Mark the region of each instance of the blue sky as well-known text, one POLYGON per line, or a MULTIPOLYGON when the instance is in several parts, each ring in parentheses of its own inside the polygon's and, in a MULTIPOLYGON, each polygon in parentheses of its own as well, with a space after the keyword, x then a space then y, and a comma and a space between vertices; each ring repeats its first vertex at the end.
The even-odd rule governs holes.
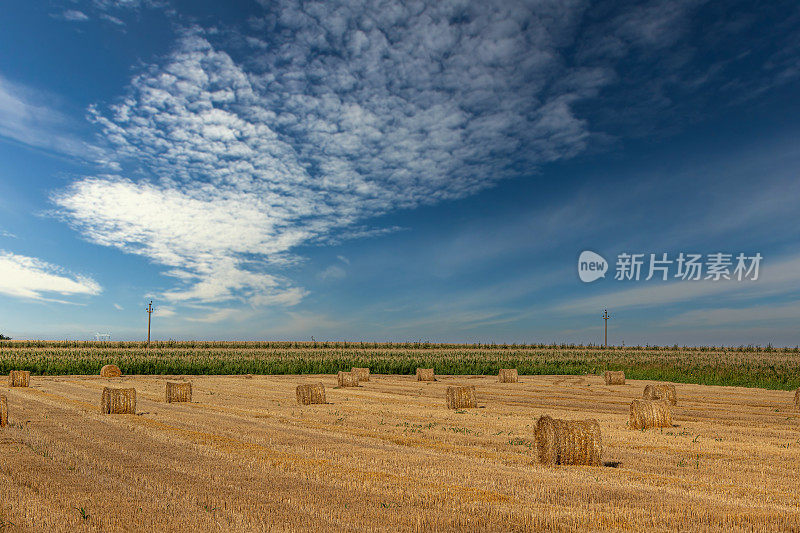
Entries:
POLYGON ((137 0, 50 1, 9 4, 0 17, 0 330, 15 338, 88 339, 96 332, 111 332, 114 339, 144 338, 147 300, 155 301, 154 339, 283 339, 422 340, 468 342, 602 342, 602 308, 611 311, 609 342, 617 344, 800 344, 800 209, 800 100, 800 8, 793 2, 770 3, 681 1, 594 3, 578 1, 500 2, 180 2, 137 0), (729 280, 675 278, 678 254, 699 253, 704 264, 717 252, 732 254, 729 280), (607 276, 587 284, 578 277, 578 256, 587 249, 607 260, 607 276), (619 255, 645 254, 641 280, 614 279, 619 255), (762 256, 757 279, 733 276, 736 255, 762 256), (645 279, 650 253, 672 261, 667 279, 645 279))

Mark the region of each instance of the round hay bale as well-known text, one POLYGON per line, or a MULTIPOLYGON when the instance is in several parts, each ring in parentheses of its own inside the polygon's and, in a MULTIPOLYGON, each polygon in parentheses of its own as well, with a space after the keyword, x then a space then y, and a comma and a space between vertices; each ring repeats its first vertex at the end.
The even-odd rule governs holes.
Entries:
POLYGON ((136 410, 136 388, 120 388, 104 387, 102 392, 101 401, 101 411, 105 414, 135 414, 136 410))
POLYGON ((516 368, 512 369, 500 369, 498 374, 500 383, 518 383, 518 372, 516 368))
POLYGON ((323 383, 319 383, 315 384, 305 384, 297 386, 296 391, 297 403, 301 405, 320 404, 326 404, 325 388, 323 383))
POLYGON ((109 364, 102 367, 100 373, 101 377, 109 378, 120 377, 122 376, 122 372, 118 366, 111 364, 109 364))
POLYGON ((434 369, 432 368, 417 368, 416 373, 417 381, 436 381, 434 369))
POLYGON ((337 376, 338 386, 341 387, 359 387, 359 379, 357 374, 352 372, 347 372, 339 371, 337 376))
POLYGON ((538 419, 535 429, 535 438, 538 458, 541 464, 556 465, 581 465, 600 466, 602 457, 602 439, 600 426, 598 420, 568 420, 554 419, 549 416, 545 415, 538 419))
POLYGON ((798 409, 800 409, 800 388, 798 388, 795 393, 794 400, 795 404, 798 409))
POLYGON ((605 371, 604 375, 605 385, 625 385, 625 376, 624 371, 605 371))
POLYGON ((659 400, 659 399, 667 401, 672 405, 677 405, 676 390, 674 384, 647 384, 643 392, 643 399, 652 400, 659 400))
POLYGON ((665 427, 672 427, 671 409, 667 401, 663 400, 656 400, 634 399, 630 406, 630 419, 629 424, 632 429, 643 429, 665 427))
POLYGON ((359 383, 362 382, 368 382, 370 379, 370 368, 355 367, 351 367, 351 372, 357 374, 359 383))
POLYGON ((29 387, 30 375, 30 371, 16 371, 12 370, 9 374, 9 387, 29 387))
POLYGON ((8 412, 7 399, 5 395, 0 395, 0 427, 4 427, 8 425, 8 412))
POLYGON ((446 401, 448 409, 477 408, 477 405, 475 391, 475 386, 448 386, 446 390, 446 401))
POLYGON ((165 397, 166 403, 188 402, 192 401, 192 382, 178 382, 166 381, 165 397))

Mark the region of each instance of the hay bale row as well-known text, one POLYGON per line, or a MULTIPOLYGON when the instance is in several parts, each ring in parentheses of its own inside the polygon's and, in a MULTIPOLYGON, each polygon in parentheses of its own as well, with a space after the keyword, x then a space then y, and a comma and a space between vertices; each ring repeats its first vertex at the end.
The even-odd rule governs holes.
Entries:
POLYGON ((535 429, 535 436, 537 453, 540 463, 551 465, 586 465, 597 466, 601 464, 602 454, 602 440, 599 422, 595 419, 587 420, 568 420, 554 419, 546 415, 538 419, 535 429))
POLYGON ((604 375, 605 385, 625 385, 625 376, 624 371, 605 371, 604 375))
POLYGON ((500 383, 518 383, 518 372, 516 368, 512 369, 500 369, 498 374, 500 383))
POLYGON ((9 374, 9 387, 29 387, 30 375, 30 371, 15 371, 11 370, 9 374))
POLYGON ((118 366, 111 364, 109 364, 102 367, 100 373, 100 377, 110 378, 121 377, 122 373, 118 366))
POLYGON ((8 412, 7 399, 5 395, 0 395, 0 427, 4 427, 8 425, 8 412))
POLYGON ((634 399, 630 406, 630 419, 629 424, 632 429, 643 429, 665 427, 672 427, 672 422, 670 405, 664 400, 656 400, 634 399))
POLYGON ((316 384, 310 384, 298 385, 296 389, 297 403, 301 405, 320 404, 325 404, 326 402, 325 388, 323 383, 318 383, 316 384))
POLYGON ((417 368, 416 373, 417 381, 436 381, 435 373, 433 368, 417 368))
POLYGON ((448 386, 446 392, 446 401, 448 409, 452 409, 473 408, 477 407, 475 391, 475 386, 448 386))
POLYGON ((663 400, 667 401, 672 405, 677 405, 676 389, 674 384, 647 384, 643 392, 643 399, 650 400, 663 400))
POLYGON ((364 382, 368 382, 370 379, 370 368, 355 367, 351 367, 351 372, 357 375, 359 383, 364 382))
POLYGON ((347 372, 339 371, 337 377, 339 387, 357 387, 359 383, 359 379, 357 374, 353 372, 347 372))
POLYGON ((105 414, 136 414, 136 388, 120 388, 104 387, 101 399, 101 411, 105 414))
POLYGON ((192 382, 178 382, 166 381, 165 398, 166 403, 188 402, 192 401, 192 382))

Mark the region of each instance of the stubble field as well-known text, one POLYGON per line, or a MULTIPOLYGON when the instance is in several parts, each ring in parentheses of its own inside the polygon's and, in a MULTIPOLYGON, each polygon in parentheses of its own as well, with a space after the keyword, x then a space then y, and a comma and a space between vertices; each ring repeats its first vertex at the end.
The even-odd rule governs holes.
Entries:
POLYGON ((107 379, 94 376, 32 376, 30 389, 0 387, 8 401, 12 424, 0 430, 0 529, 15 531, 527 531, 637 530, 642 531, 800 531, 800 415, 788 391, 678 384, 672 429, 637 431, 627 428, 628 407, 648 382, 630 380, 623 386, 606 386, 599 376, 520 376, 520 383, 498 384, 496 376, 440 376, 436 383, 419 383, 412 376, 375 375, 360 387, 337 389, 335 376, 187 376, 194 384, 193 404, 164 403, 165 376, 131 376, 107 379), (570 419, 597 418, 602 426, 604 467, 544 466, 536 462, 533 426, 541 414, 570 419), (137 388, 137 415, 101 415, 99 405, 102 388, 107 385, 137 388), (476 385, 479 408, 456 411, 445 409, 445 388, 454 384, 476 385), (295 399, 296 384, 324 382, 329 405, 297 406, 295 399))

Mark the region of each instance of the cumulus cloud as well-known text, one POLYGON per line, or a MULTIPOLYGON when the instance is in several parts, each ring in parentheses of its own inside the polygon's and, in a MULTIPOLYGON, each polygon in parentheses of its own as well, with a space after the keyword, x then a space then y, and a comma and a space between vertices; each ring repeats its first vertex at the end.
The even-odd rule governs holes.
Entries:
MULTIPOLYGON (((389 212, 463 198, 507 178, 529 173, 535 165, 573 156, 585 150, 593 134, 574 108, 616 79, 607 65, 571 66, 562 49, 573 43, 586 3, 579 1, 541 1, 534 7, 519 2, 431 2, 426 5, 397 2, 286 2, 264 2, 264 16, 250 20, 249 30, 204 31, 198 27, 184 31, 171 53, 144 68, 132 79, 128 93, 113 105, 92 107, 90 114, 117 155, 113 175, 87 176, 52 197, 65 219, 92 241, 146 257, 166 267, 177 285, 163 295, 173 302, 217 302, 238 299, 257 305, 296 305, 306 292, 280 273, 299 245, 335 243, 401 229, 363 227, 364 220, 389 212)), ((638 43, 662 42, 663 25, 639 26, 638 43)))
POLYGON ((58 294, 64 296, 87 295, 98 295, 101 291, 101 286, 91 278, 70 273, 60 267, 35 258, 16 254, 0 249, 0 293, 22 299, 57 301, 46 295, 58 294))

